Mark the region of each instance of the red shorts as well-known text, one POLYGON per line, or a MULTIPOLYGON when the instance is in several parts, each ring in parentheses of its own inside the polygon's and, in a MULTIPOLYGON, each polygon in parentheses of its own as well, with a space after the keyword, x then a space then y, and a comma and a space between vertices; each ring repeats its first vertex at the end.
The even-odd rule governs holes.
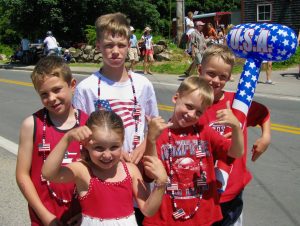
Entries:
POLYGON ((143 53, 142 54, 146 56, 153 55, 153 49, 147 49, 143 50, 143 53))

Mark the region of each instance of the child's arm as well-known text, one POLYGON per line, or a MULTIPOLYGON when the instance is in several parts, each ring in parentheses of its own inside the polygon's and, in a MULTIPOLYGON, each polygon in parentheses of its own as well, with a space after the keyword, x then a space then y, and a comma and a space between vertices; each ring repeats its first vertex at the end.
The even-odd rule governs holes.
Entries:
POLYGON ((244 146, 243 135, 242 131, 240 127, 240 123, 233 113, 230 106, 230 102, 228 100, 226 104, 227 108, 226 109, 218 110, 216 115, 218 122, 218 123, 226 125, 231 127, 232 129, 231 140, 231 144, 229 149, 227 155, 234 158, 238 158, 242 156, 244 152, 244 146))
POLYGON ((271 141, 271 133, 270 118, 264 122, 261 126, 262 136, 256 140, 256 141, 253 146, 252 151, 252 156, 251 160, 254 161, 256 161, 267 149, 271 141))
POLYGON ((253 101, 249 110, 247 117, 247 127, 253 126, 252 127, 259 125, 261 128, 262 133, 260 138, 257 139, 253 146, 252 151, 252 161, 256 161, 260 156, 261 154, 265 152, 269 145, 271 141, 271 130, 270 126, 271 126, 269 109, 265 106, 255 101, 253 101))
POLYGON ((131 167, 131 171, 133 180, 133 192, 139 207, 141 211, 145 216, 149 217, 154 215, 160 207, 167 183, 167 174, 163 165, 161 161, 157 157, 149 156, 143 156, 144 163, 144 167, 147 174, 154 178, 155 182, 154 188, 150 194, 148 189, 143 180, 140 172, 136 166, 131 167))
POLYGON ((54 222, 59 222, 55 215, 49 212, 40 199, 35 187, 31 179, 30 174, 31 167, 32 163, 33 141, 34 121, 32 115, 24 120, 21 126, 19 140, 19 144, 17 160, 16 169, 16 180, 20 190, 26 199, 28 203, 32 208, 44 225, 54 224, 54 222))
POLYGON ((65 152, 71 141, 75 140, 80 142, 81 141, 86 141, 91 138, 92 132, 87 126, 84 126, 68 131, 62 138, 51 152, 47 158, 42 168, 42 176, 46 179, 57 183, 75 181, 75 176, 70 165, 66 167, 61 165, 64 158, 65 152))

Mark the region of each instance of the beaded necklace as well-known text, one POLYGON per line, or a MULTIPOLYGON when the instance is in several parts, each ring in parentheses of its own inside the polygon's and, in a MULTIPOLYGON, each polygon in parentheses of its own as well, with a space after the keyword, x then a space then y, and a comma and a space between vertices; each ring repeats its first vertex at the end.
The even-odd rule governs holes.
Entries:
MULTIPOLYGON (((198 193, 199 191, 199 196, 195 207, 193 211, 189 214, 185 213, 186 212, 182 209, 184 208, 179 208, 176 202, 175 195, 175 191, 178 190, 178 184, 174 183, 173 180, 174 173, 173 164, 173 160, 172 151, 173 147, 171 143, 172 136, 171 135, 171 131, 169 127, 168 132, 168 158, 170 170, 170 177, 169 175, 170 181, 168 188, 167 186, 167 191, 171 191, 171 194, 170 194, 173 207, 174 211, 173 216, 176 220, 179 219, 187 220, 193 217, 196 213, 200 207, 200 200, 202 199, 203 195, 203 191, 208 189, 208 185, 206 181, 207 180, 206 176, 206 172, 203 167, 203 158, 210 155, 201 147, 201 143, 199 133, 195 126, 193 126, 194 132, 196 134, 197 140, 197 147, 195 153, 196 158, 199 159, 200 177, 197 177, 196 182, 196 186, 198 193)), ((175 146, 175 141, 173 137, 174 148, 175 146)))
MULTIPOLYGON (((42 142, 38 148, 39 152, 42 152, 43 161, 45 162, 46 160, 46 155, 45 151, 50 152, 50 143, 46 143, 46 125, 48 112, 46 108, 44 108, 43 117, 43 123, 42 142)), ((69 200, 58 197, 58 196, 55 192, 51 187, 50 185, 51 185, 50 181, 44 179, 41 174, 41 180, 42 182, 46 182, 48 189, 51 195, 61 203, 66 204, 70 203, 73 200, 71 199, 69 200)), ((74 110, 75 119, 76 121, 76 125, 79 126, 79 121, 78 117, 77 112, 78 111, 74 110)), ((75 187, 73 193, 72 197, 76 197, 77 195, 76 189, 75 187)), ((82 149, 82 145, 80 142, 80 152, 82 149)))
MULTIPOLYGON (((138 134, 138 127, 139 119, 141 114, 140 110, 137 105, 137 101, 136 92, 133 81, 132 77, 129 71, 127 71, 128 75, 128 76, 130 80, 133 96, 134 108, 132 114, 132 116, 134 120, 135 131, 132 146, 133 144, 133 149, 132 147, 133 151, 140 142, 140 137, 138 134)), ((102 73, 103 69, 101 68, 99 72, 98 83, 98 100, 97 105, 98 109, 104 108, 104 110, 106 110, 105 108, 101 106, 100 95, 100 86, 102 77, 102 73)))

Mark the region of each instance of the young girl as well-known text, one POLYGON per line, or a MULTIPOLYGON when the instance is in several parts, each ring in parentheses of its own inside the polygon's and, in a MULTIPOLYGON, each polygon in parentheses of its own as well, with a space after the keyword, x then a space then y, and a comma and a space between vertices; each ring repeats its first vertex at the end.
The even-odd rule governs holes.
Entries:
POLYGON ((144 33, 142 37, 141 38, 140 43, 143 43, 144 47, 142 54, 144 57, 144 65, 143 63, 144 70, 144 74, 148 74, 152 75, 152 73, 150 69, 151 66, 154 61, 153 54, 154 54, 153 45, 153 37, 150 33, 152 29, 151 28, 147 26, 144 30, 144 33))
POLYGON ((197 77, 189 77, 182 82, 172 100, 175 105, 173 114, 170 120, 173 124, 168 128, 164 128, 160 121, 152 119, 151 128, 155 131, 163 131, 157 140, 157 153, 159 157, 163 162, 168 174, 169 183, 160 208, 158 212, 152 217, 146 217, 143 223, 144 226, 208 226, 222 218, 218 200, 219 198, 214 170, 214 159, 226 159, 228 155, 232 157, 240 157, 243 153, 243 137, 239 122, 233 114, 230 109, 223 109, 217 112, 217 118, 218 122, 232 127, 232 140, 231 142, 207 126, 198 125, 199 118, 213 102, 213 91, 207 82, 197 77))
MULTIPOLYGON (((121 118, 115 112, 100 110, 92 113, 89 118, 85 126, 72 130, 65 135, 50 154, 45 163, 42 170, 43 176, 49 180, 57 182, 66 182, 75 181, 83 216, 81 225, 121 225, 130 226, 137 225, 134 213, 132 200, 134 196, 142 213, 146 216, 153 216, 159 207, 163 196, 167 180, 167 176, 161 161, 156 157, 145 156, 143 159, 145 171, 147 175, 155 180, 155 184, 151 194, 147 188, 137 167, 131 163, 126 163, 120 160, 124 137, 124 127, 121 118), (82 154, 82 160, 70 164, 66 166, 61 166, 62 161, 68 144, 73 140, 80 141, 85 148, 82 154)), ((148 134, 152 139, 154 131, 149 130, 148 134)))

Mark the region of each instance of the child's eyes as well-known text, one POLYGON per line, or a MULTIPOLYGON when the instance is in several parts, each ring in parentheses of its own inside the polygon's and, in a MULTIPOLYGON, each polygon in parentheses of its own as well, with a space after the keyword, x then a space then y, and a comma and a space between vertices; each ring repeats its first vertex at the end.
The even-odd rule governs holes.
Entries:
POLYGON ((56 93, 60 92, 61 88, 56 88, 52 91, 55 93, 56 93))
POLYGON ((188 104, 186 104, 186 108, 189 110, 193 110, 193 106, 192 106, 188 104))

